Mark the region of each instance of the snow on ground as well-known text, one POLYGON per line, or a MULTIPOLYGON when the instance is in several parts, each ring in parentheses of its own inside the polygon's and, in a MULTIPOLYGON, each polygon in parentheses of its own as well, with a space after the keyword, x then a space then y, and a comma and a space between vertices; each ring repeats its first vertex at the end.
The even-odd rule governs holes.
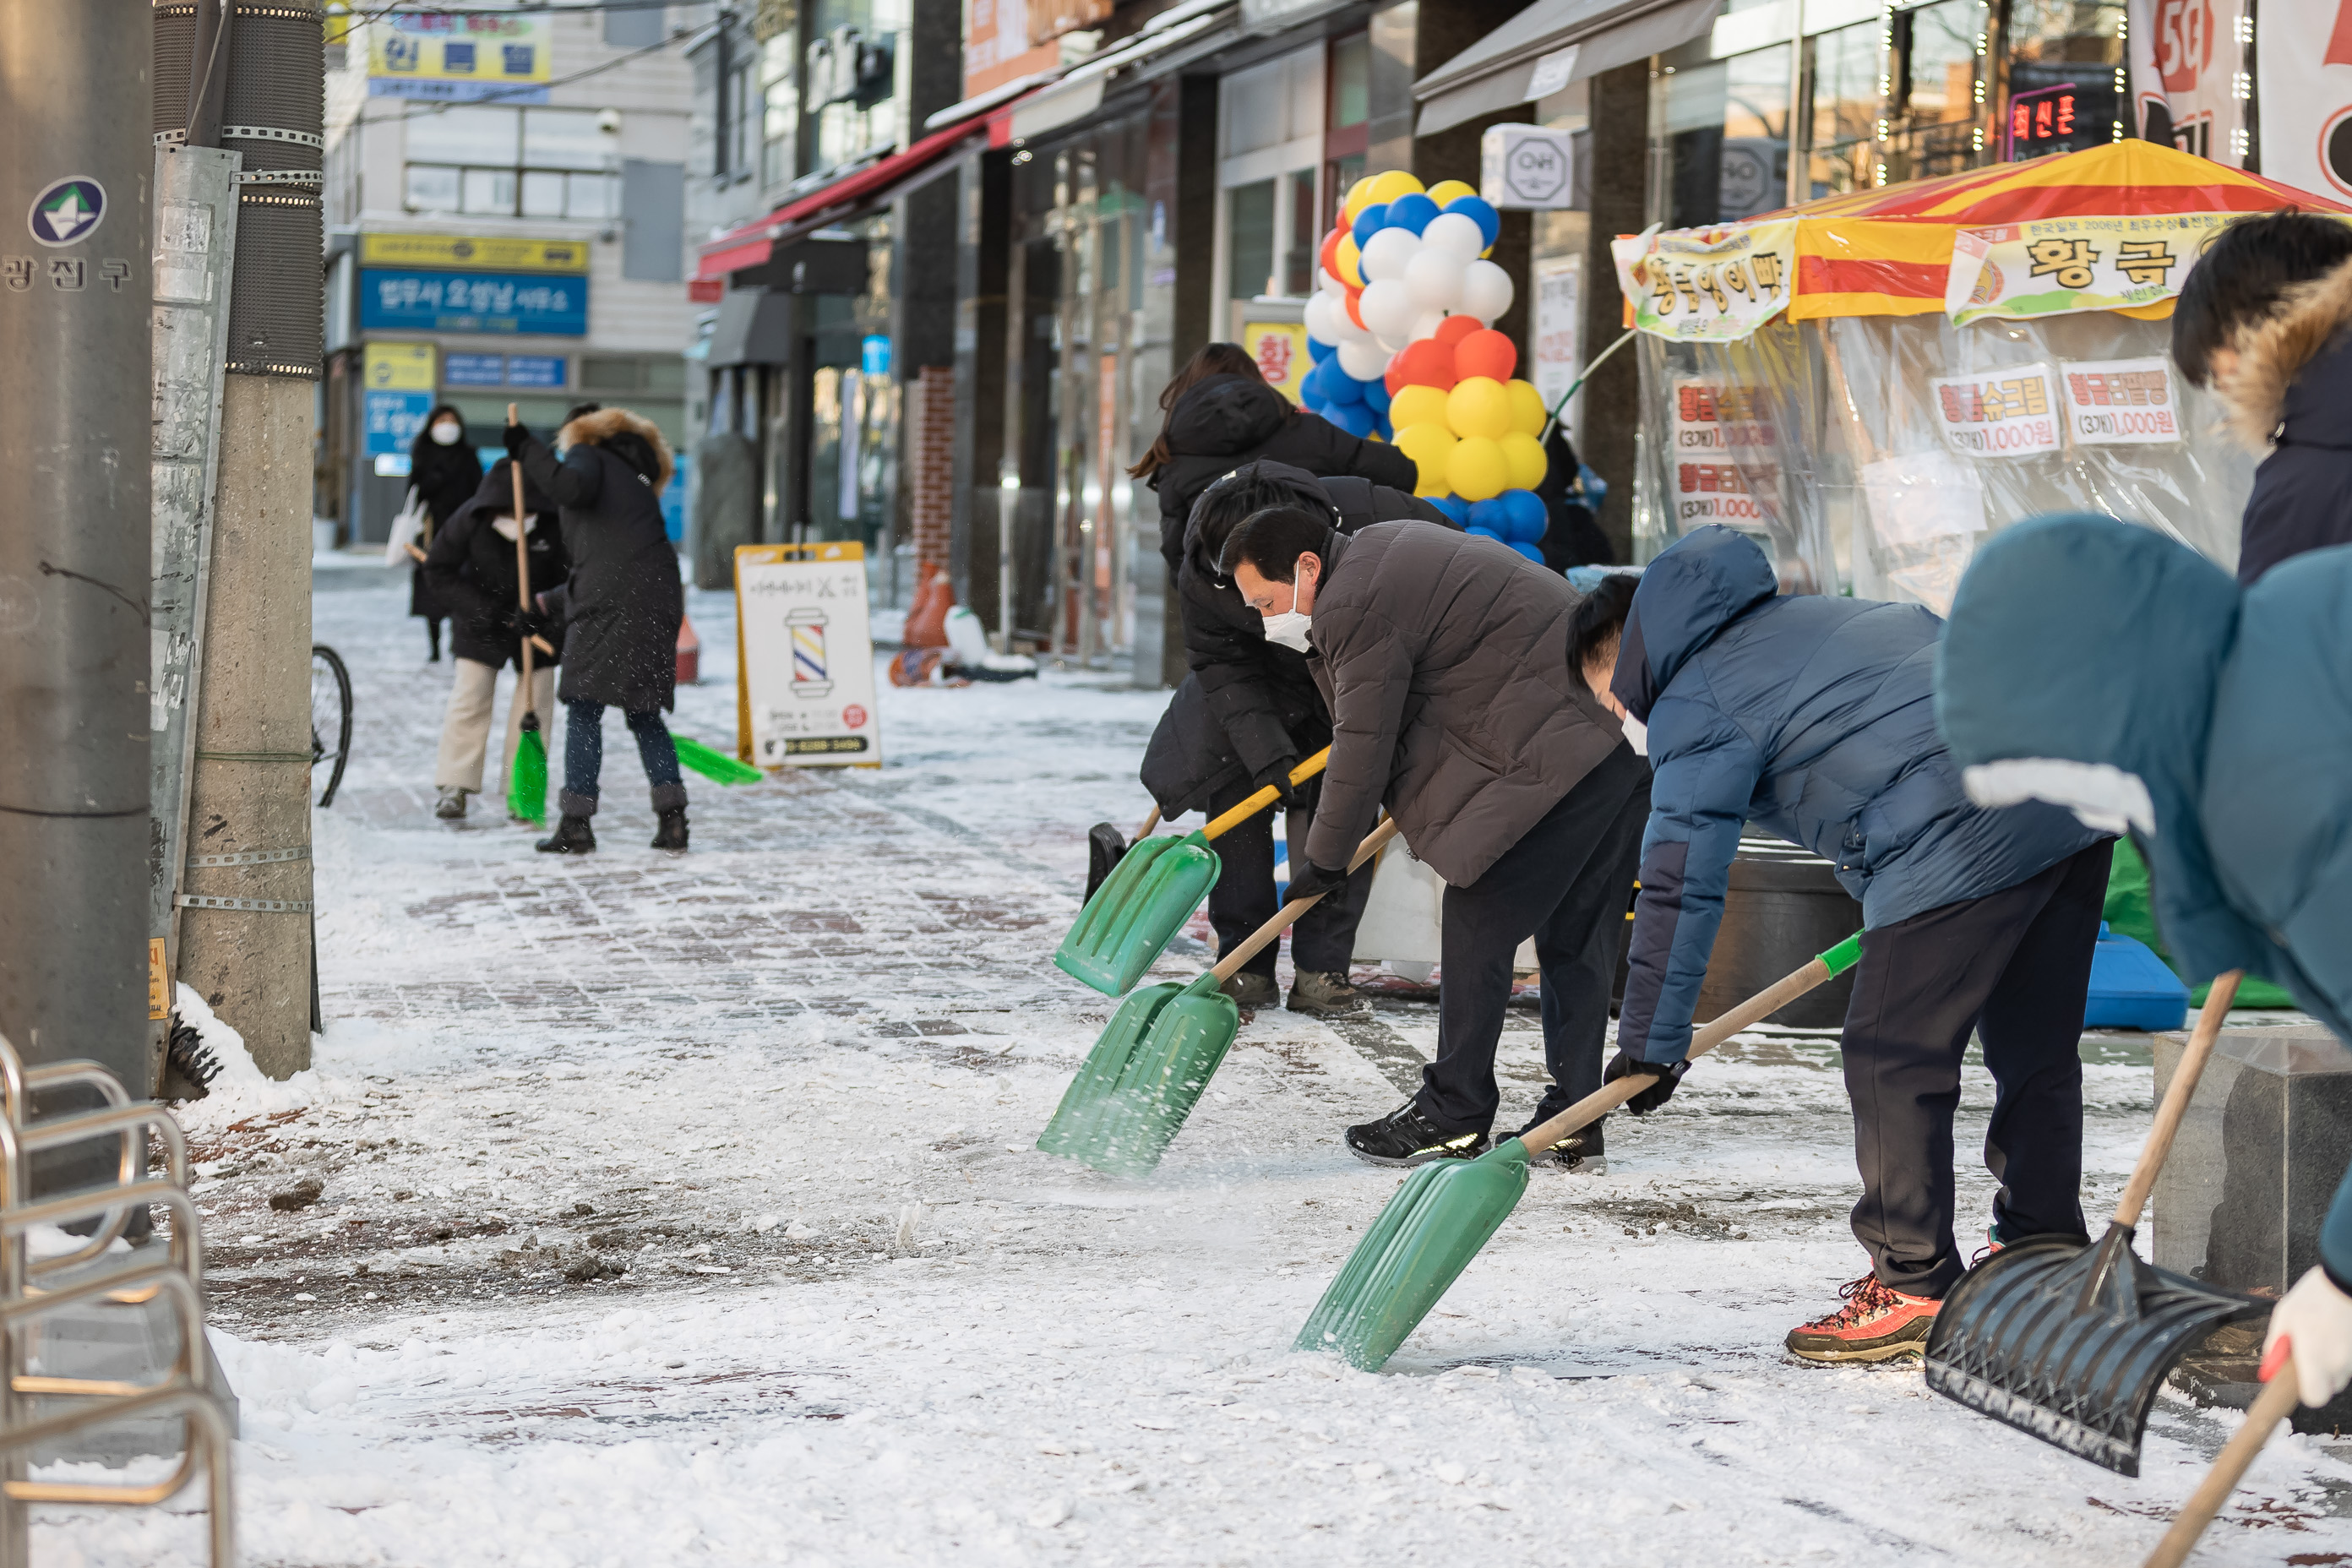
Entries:
MULTIPOLYGON (((2095 1468, 1927 1394, 1914 1363, 1823 1371, 1788 1361, 1779 1341, 1863 1268, 1843 1217, 1854 1194, 1846 1104, 1828 1047, 1756 1038, 1700 1068, 1663 1114, 1612 1124, 1609 1175, 1538 1174, 1519 1209, 1382 1375, 1288 1351, 1298 1324, 1398 1179, 1348 1158, 1338 1134, 1399 1099, 1390 1078, 1434 1036, 1427 1007, 1391 1002, 1349 1038, 1276 1009, 1258 1016, 1153 1179, 1118 1182, 1034 1152, 1032 1142, 1113 1005, 1061 976, 1048 958, 1076 907, 1087 823, 1140 817, 1134 767, 1163 698, 1075 673, 1013 687, 882 692, 887 769, 694 789, 692 853, 656 856, 633 750, 611 717, 598 856, 552 862, 494 815, 436 824, 428 779, 448 667, 426 665, 402 577, 353 568, 320 575, 315 625, 352 668, 358 730, 343 797, 316 821, 325 1032, 313 1069, 288 1086, 240 1081, 184 1110, 203 1173, 218 1352, 243 1403, 239 1523, 252 1563, 557 1565, 1473 1562, 2109 1563, 2142 1556, 2236 1419, 2161 1402, 2137 1480, 2095 1468), (289 1212, 268 1202, 308 1176, 324 1195, 289 1212)), ((2279 1439, 2199 1560, 2218 1564, 2352 1562, 2352 1472, 2313 1439, 2279 1439)), ((41 1562, 163 1566, 201 1560, 193 1499, 169 1511, 42 1510, 41 1562)), ((2089 1068, 2091 1209, 2113 1203, 2150 1110, 2147 1052, 2109 1041, 2089 1068)), ((723 746, 732 727, 730 606, 696 595, 706 681, 680 693, 677 726, 723 746)), ((1958 1140, 1964 1216, 1981 1224, 1990 1184, 1974 1163, 1990 1092, 1972 1069, 1958 1140)), ((1507 1118, 1533 1101, 1541 1060, 1533 1016, 1515 1011, 1505 1044, 1507 1118)), ((1197 973, 1198 943, 1180 943, 1162 973, 1197 973)))

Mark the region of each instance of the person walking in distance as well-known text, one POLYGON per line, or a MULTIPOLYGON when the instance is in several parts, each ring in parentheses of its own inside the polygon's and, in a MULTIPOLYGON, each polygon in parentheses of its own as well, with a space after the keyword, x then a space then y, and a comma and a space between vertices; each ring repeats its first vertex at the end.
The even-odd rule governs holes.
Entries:
POLYGON ((637 745, 659 824, 652 847, 680 852, 688 848, 687 795, 674 745, 661 712, 675 706, 676 644, 685 608, 678 559, 667 538, 657 499, 674 471, 669 447, 655 424, 624 409, 593 407, 574 414, 556 435, 560 456, 518 423, 504 427, 504 445, 531 482, 558 503, 571 569, 564 585, 542 596, 541 606, 564 625, 559 695, 568 717, 557 831, 536 845, 541 852, 580 854, 596 849, 592 819, 598 810, 604 708, 619 707, 637 745))
MULTIPOLYGON (((466 438, 463 416, 454 405, 444 404, 433 408, 411 449, 411 488, 422 501, 426 513, 419 546, 428 553, 439 531, 457 510, 474 498, 482 477, 482 464, 476 448, 466 438)), ((410 616, 425 619, 428 630, 429 662, 439 662, 441 656, 441 622, 451 614, 434 595, 433 584, 424 561, 412 565, 410 616)))
POLYGON ((508 665, 518 670, 517 690, 510 703, 503 766, 510 769, 523 710, 537 712, 542 732, 551 726, 555 672, 561 651, 536 651, 530 693, 519 690, 523 638, 538 634, 552 647, 562 633, 542 614, 520 610, 515 542, 519 531, 525 536, 533 598, 564 584, 571 569, 552 500, 527 486, 523 518, 514 518, 511 458, 500 458, 478 490, 438 531, 423 568, 436 600, 448 613, 455 670, 434 779, 439 795, 435 816, 446 821, 464 818, 468 796, 480 792, 499 671, 508 665))

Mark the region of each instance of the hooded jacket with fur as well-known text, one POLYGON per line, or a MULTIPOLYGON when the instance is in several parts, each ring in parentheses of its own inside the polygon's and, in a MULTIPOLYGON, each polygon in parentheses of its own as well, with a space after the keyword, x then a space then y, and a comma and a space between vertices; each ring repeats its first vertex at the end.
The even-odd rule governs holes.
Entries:
POLYGON ((525 441, 521 458, 528 480, 557 501, 572 566, 566 587, 549 605, 566 623, 559 700, 595 701, 633 712, 674 707, 677 636, 684 616, 678 558, 667 535, 657 499, 674 471, 670 452, 656 426, 624 409, 603 409, 574 418, 558 433, 565 450, 561 460, 535 437, 525 441))
POLYGON ((2249 586, 2281 561, 2314 550, 2352 542, 2352 262, 2292 292, 2273 316, 2240 338, 2240 368, 2223 393, 2235 433, 2251 450, 2270 454, 2259 466, 2243 518, 2237 581, 2249 586))

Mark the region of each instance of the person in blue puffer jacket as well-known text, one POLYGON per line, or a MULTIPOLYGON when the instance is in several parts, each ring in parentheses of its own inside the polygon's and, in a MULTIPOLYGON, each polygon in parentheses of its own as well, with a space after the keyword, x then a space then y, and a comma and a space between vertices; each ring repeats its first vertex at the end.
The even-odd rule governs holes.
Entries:
MULTIPOLYGON (((2352 545, 2318 550, 2277 563, 2248 588, 2191 550, 2145 528, 2098 516, 2063 516, 2021 524, 1987 542, 1960 585, 1939 671, 1938 719, 1975 799, 2056 801, 2100 823, 2128 824, 2148 864, 2158 921, 2170 951, 2198 980, 2239 969, 2283 985, 2341 1038, 2352 1042, 2352 650, 2342 632, 2352 620, 2352 545)), ((2319 1234, 2319 1261, 2283 1298, 2272 1315, 2262 1375, 2271 1377, 2291 1348, 2303 1402, 2322 1405, 2352 1382, 2352 1174, 2347 1174, 2319 1234)))
POLYGON ((1873 1267, 1842 1291, 1844 1305, 1790 1333, 1790 1352, 1817 1363, 1919 1354, 1941 1299, 1967 1267, 1955 1239, 1952 1127, 1964 1052, 1976 1032, 1999 1089, 1985 1159, 2003 1185, 1995 1201, 1995 1243, 2042 1234, 2080 1235, 2081 1070, 2077 1051, 2112 841, 2055 805, 1989 809, 1970 804, 1934 725, 1931 671, 1942 622, 1920 606, 1778 593, 1774 568, 1754 540, 1717 525, 1692 531, 1650 563, 1634 595, 1607 685, 1655 773, 1612 1078, 1638 1072, 1656 1079, 1630 1106, 1639 1113, 1663 1102, 1680 1075, 1743 826, 1753 824, 1825 858, 1864 909, 1865 929, 1842 1044, 1864 1191, 1851 1221, 1873 1267))

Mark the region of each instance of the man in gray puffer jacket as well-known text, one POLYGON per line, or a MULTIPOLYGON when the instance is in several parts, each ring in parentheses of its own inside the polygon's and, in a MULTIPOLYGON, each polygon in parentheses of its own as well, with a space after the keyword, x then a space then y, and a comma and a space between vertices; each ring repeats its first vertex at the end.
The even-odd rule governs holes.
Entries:
POLYGON ((1612 970, 1648 799, 1648 769, 1623 741, 1619 724, 1570 666, 1570 641, 1579 597, 1559 575, 1494 542, 1414 521, 1377 524, 1344 538, 1308 509, 1279 506, 1253 515, 1233 532, 1221 562, 1273 639, 1306 632, 1311 668, 1328 700, 1335 737, 1302 870, 1294 868, 1293 900, 1335 888, 1384 800, 1412 852, 1444 879, 1438 1053, 1414 1099, 1387 1117, 1348 1130, 1349 1149, 1374 1164, 1406 1165, 1480 1152, 1499 1104, 1493 1067, 1517 947, 1532 935, 1539 963, 1547 1051, 1557 1082, 1533 1122, 1598 1086, 1612 970))

